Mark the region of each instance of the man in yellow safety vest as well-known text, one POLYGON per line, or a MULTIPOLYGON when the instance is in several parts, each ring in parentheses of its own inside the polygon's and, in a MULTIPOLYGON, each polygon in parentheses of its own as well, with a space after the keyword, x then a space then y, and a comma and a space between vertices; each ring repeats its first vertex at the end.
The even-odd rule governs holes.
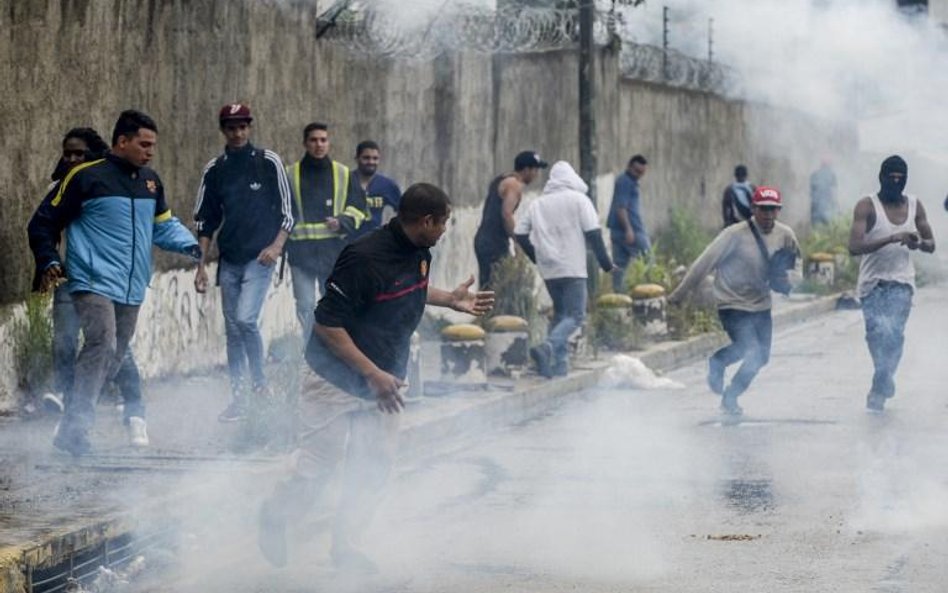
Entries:
POLYGON ((316 299, 315 287, 318 281, 321 295, 325 293, 325 283, 339 254, 345 245, 348 238, 354 235, 366 218, 366 200, 357 176, 351 175, 349 169, 329 156, 330 144, 328 126, 314 121, 303 129, 303 142, 306 152, 301 160, 289 166, 287 170, 293 195, 293 216, 296 223, 286 247, 291 271, 297 315, 303 328, 303 343, 308 341, 313 328, 316 299))

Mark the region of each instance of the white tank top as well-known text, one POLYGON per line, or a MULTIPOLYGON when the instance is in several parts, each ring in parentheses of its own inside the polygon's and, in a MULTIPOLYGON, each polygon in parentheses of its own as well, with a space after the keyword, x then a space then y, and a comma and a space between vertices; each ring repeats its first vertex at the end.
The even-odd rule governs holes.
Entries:
MULTIPOLYGON (((880 281, 896 282, 909 285, 915 291, 915 271, 911 256, 911 250, 898 243, 891 243, 874 252, 863 255, 860 264, 858 291, 861 298, 866 296, 880 281)), ((875 210, 875 223, 870 231, 866 232, 866 241, 883 239, 899 232, 918 232, 915 224, 917 201, 914 196, 906 195, 908 207, 908 214, 904 223, 897 225, 890 221, 877 195, 869 196, 875 210)))

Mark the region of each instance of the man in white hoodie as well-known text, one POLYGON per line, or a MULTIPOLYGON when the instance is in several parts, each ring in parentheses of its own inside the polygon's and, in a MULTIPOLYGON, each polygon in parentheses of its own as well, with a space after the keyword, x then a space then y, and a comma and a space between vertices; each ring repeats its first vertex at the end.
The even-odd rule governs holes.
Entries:
POLYGON ((585 317, 587 300, 587 280, 586 243, 589 242, 602 269, 609 272, 615 268, 605 248, 597 213, 586 193, 589 187, 566 161, 559 161, 553 165, 549 178, 540 197, 532 201, 517 221, 514 233, 517 242, 528 256, 537 266, 553 302, 554 313, 546 341, 531 349, 530 353, 540 374, 546 377, 561 376, 568 374, 567 339, 582 323, 585 317))

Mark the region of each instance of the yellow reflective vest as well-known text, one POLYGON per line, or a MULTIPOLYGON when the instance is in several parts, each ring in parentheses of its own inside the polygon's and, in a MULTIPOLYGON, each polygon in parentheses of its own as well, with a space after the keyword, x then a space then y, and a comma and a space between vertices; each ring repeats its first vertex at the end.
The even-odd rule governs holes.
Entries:
MULTIPOLYGON (((330 230, 325 222, 314 222, 308 219, 304 210, 301 192, 301 182, 300 161, 287 167, 287 173, 291 182, 293 193, 297 208, 296 223, 290 236, 290 240, 296 241, 309 240, 318 240, 343 237, 340 232, 330 230)), ((353 218, 355 230, 359 228, 366 218, 366 212, 352 206, 347 205, 350 176, 350 171, 348 167, 336 161, 332 161, 333 190, 332 211, 334 217, 347 216, 353 218)))

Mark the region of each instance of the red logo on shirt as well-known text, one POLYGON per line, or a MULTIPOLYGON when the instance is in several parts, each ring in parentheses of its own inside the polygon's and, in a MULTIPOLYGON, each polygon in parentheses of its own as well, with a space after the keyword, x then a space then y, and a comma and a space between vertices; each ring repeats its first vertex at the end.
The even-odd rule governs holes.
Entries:
POLYGON ((156 193, 157 189, 157 185, 155 181, 156 180, 149 179, 145 181, 146 189, 151 193, 156 193))

